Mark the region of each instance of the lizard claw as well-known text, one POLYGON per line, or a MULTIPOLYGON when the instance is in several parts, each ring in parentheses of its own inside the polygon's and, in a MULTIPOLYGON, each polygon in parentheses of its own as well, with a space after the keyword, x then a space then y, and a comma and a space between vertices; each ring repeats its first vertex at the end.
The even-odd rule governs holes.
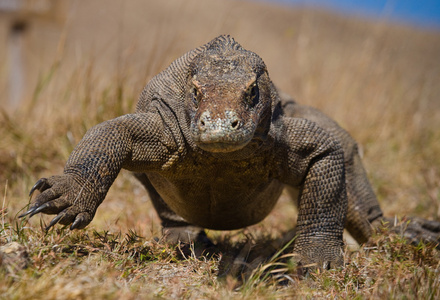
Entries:
POLYGON ((79 229, 81 224, 81 222, 82 220, 78 218, 77 217, 70 227, 70 230, 79 229))
POLYGON ((75 218, 71 226, 70 225, 70 230, 79 229, 81 229, 87 226, 90 222, 93 217, 91 217, 89 213, 85 212, 81 212, 83 213, 80 213, 73 218, 75 218))
POLYGON ((22 214, 17 217, 22 218, 30 214, 32 214, 33 216, 34 211, 38 208, 34 206, 35 207, 31 207, 29 210, 22 214))
POLYGON ((49 224, 45 229, 47 231, 52 227, 58 223, 64 216, 64 215, 65 214, 61 213, 59 214, 53 219, 52 220, 49 224))
POLYGON ((22 214, 17 217, 21 218, 24 217, 28 215, 30 219, 31 217, 45 209, 45 208, 49 206, 49 205, 50 204, 46 203, 40 206, 34 206, 29 209, 29 210, 22 214))
POLYGON ((31 197, 35 190, 43 191, 47 189, 47 188, 51 186, 47 183, 47 178, 40 178, 31 189, 29 195, 29 197, 31 197))
MULTIPOLYGON (((40 178, 31 189, 29 193, 29 197, 33 197, 32 196, 35 191, 35 190, 39 190, 41 192, 45 190, 51 186, 47 183, 47 178, 40 178)), ((39 207, 38 205, 33 205, 29 210, 18 216, 20 218, 22 218, 28 215, 31 217, 46 207, 45 205, 39 207)))
POLYGON ((33 207, 32 209, 34 210, 30 213, 29 218, 30 218, 36 214, 42 211, 46 208, 50 206, 50 203, 46 203, 38 207, 33 207))

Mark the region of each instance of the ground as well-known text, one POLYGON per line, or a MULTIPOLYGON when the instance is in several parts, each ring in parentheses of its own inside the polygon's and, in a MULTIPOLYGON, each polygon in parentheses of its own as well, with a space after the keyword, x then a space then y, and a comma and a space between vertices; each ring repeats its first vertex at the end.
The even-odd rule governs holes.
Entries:
MULTIPOLYGON (((334 118, 359 141, 370 180, 386 215, 397 216, 397 223, 409 215, 440 221, 440 102, 437 97, 440 93, 440 33, 377 21, 370 21, 333 15, 321 11, 297 10, 242 1, 159 1, 106 1, 97 0, 79 5, 77 1, 68 1, 61 18, 55 20, 48 16, 30 16, 28 29, 25 33, 23 58, 27 83, 23 90, 23 100, 14 108, 8 103, 10 60, 6 47, 0 49, 0 59, 3 63, 0 74, 0 188, 2 192, 0 222, 0 247, 15 240, 25 247, 27 268, 7 268, 3 257, 0 279, 0 293, 6 298, 34 299, 81 298, 133 299, 150 297, 177 298, 288 298, 294 296, 325 298, 440 298, 440 259, 438 251, 426 245, 409 245, 397 235, 381 232, 365 245, 358 246, 349 241, 345 269, 313 274, 301 280, 294 271, 294 262, 289 259, 288 250, 277 255, 275 248, 282 247, 295 223, 297 211, 284 194, 273 212, 262 223, 242 230, 229 232, 209 231, 208 236, 218 245, 219 253, 199 259, 197 252, 164 244, 160 239, 160 224, 146 193, 128 172, 122 172, 87 230, 71 232, 60 226, 46 234, 40 224, 49 223, 50 217, 35 217, 26 223, 15 218, 29 202, 27 192, 38 178, 60 173, 70 152, 88 128, 104 120, 133 111, 138 94, 149 79, 186 51, 202 44, 223 33, 232 34, 245 48, 255 51, 264 59, 275 84, 302 103, 315 106, 334 118)), ((5 41, 10 17, 0 19, 0 34, 5 41)))

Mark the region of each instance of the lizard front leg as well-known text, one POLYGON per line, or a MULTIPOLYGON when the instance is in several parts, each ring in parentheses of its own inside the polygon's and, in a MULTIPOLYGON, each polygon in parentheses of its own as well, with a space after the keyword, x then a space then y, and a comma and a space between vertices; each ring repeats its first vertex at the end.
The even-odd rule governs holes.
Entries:
POLYGON ((282 172, 281 180, 288 185, 299 187, 300 192, 298 205, 299 211, 297 230, 298 235, 293 250, 300 255, 300 264, 304 266, 312 265, 325 269, 342 265, 343 261, 343 240, 342 236, 347 210, 347 199, 345 185, 345 174, 343 150, 336 139, 314 123, 305 119, 285 118, 283 124, 279 138, 280 142, 277 146, 282 172))
POLYGON ((321 112, 314 108, 302 105, 296 103, 283 93, 283 107, 285 114, 291 117, 304 118, 314 122, 337 138, 343 147, 346 171, 346 185, 348 200, 348 206, 346 228, 352 236, 356 239, 358 243, 365 243, 372 235, 374 231, 384 226, 389 227, 390 230, 406 237, 411 243, 416 244, 420 242, 436 244, 440 248, 440 222, 427 220, 420 218, 407 218, 408 222, 400 225, 395 223, 394 218, 384 217, 376 196, 370 184, 360 156, 357 143, 348 132, 341 128, 337 123, 321 112))
POLYGON ((168 158, 168 149, 160 142, 164 131, 163 127, 156 115, 152 114, 130 114, 102 123, 89 130, 71 154, 66 164, 64 174, 40 179, 31 190, 30 195, 36 190, 42 192, 35 199, 29 210, 19 217, 32 216, 38 213, 53 214, 58 214, 50 223, 47 229, 58 223, 65 225, 71 224, 70 229, 83 228, 89 224, 93 218, 98 207, 104 199, 110 187, 123 167, 133 170, 147 170, 157 168, 168 158))

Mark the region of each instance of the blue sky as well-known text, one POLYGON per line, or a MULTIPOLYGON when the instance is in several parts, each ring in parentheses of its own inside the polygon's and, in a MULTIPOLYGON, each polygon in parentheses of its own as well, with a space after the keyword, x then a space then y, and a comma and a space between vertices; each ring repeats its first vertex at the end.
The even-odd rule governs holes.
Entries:
POLYGON ((314 6, 326 7, 340 12, 361 15, 368 17, 381 18, 385 18, 403 23, 408 23, 430 28, 433 27, 440 30, 440 0, 353 0, 270 0, 268 1, 280 2, 293 5, 304 4, 314 6))

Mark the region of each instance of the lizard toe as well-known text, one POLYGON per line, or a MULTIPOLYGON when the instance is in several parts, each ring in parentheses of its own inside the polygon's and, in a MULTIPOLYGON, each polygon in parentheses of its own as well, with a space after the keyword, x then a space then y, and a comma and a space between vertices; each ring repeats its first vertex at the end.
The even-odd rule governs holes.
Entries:
POLYGON ((71 226, 70 225, 70 230, 78 229, 82 229, 84 228, 91 222, 92 218, 89 213, 85 212, 81 212, 83 213, 79 213, 75 218, 71 226))
POLYGON ((414 217, 401 222, 397 223, 391 218, 383 218, 379 223, 375 224, 375 227, 379 227, 382 226, 390 228, 391 231, 404 237, 412 244, 417 244, 421 242, 428 244, 436 244, 436 248, 440 248, 440 222, 427 220, 420 218, 414 217))
POLYGON ((35 191, 36 190, 40 190, 38 191, 42 192, 51 186, 48 183, 48 182, 47 178, 40 178, 31 189, 29 195, 30 198, 35 191))
POLYGON ((36 214, 42 212, 40 213, 49 214, 56 214, 62 211, 68 207, 70 206, 70 204, 66 199, 62 198, 57 198, 57 199, 47 202, 43 204, 37 208, 31 213, 29 217, 31 217, 36 214))
POLYGON ((59 193, 52 189, 47 189, 38 195, 34 203, 29 210, 19 216, 20 218, 24 217, 28 215, 31 217, 36 214, 40 212, 52 211, 51 214, 56 213, 60 211, 53 211, 54 206, 54 204, 47 204, 51 201, 57 199, 60 195, 59 193))
POLYGON ((62 211, 53 219, 52 220, 46 228, 46 230, 48 230, 52 227, 58 223, 62 224, 63 225, 67 225, 71 224, 79 213, 78 209, 72 206, 67 208, 62 211))

